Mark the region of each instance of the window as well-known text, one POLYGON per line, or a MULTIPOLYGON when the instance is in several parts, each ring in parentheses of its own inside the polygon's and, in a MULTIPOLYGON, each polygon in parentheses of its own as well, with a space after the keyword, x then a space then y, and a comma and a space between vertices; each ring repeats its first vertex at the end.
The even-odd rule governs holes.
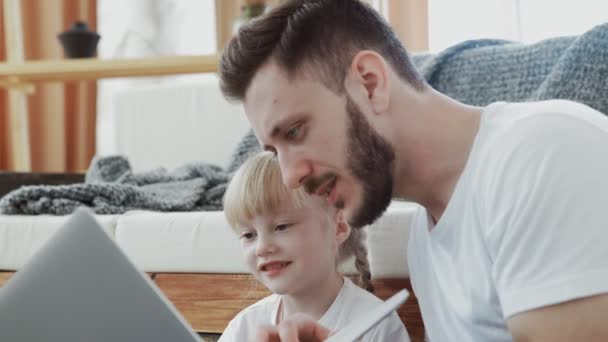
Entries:
POLYGON ((608 21, 608 14, 602 1, 590 0, 565 1, 553 0, 463 0, 459 1, 445 0, 429 0, 429 47, 431 51, 439 51, 464 40, 482 38, 496 38, 519 41, 528 43, 556 36, 580 34, 594 26, 608 21))

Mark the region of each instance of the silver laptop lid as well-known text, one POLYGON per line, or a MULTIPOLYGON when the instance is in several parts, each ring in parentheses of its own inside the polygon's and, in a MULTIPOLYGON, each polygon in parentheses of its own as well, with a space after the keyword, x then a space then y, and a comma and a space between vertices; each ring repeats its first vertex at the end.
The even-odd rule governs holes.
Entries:
POLYGON ((16 273, 0 291, 0 341, 50 341, 54 342, 83 341, 126 341, 200 341, 179 313, 147 276, 137 269, 86 209, 79 209, 72 216, 31 259, 23 268, 16 273))

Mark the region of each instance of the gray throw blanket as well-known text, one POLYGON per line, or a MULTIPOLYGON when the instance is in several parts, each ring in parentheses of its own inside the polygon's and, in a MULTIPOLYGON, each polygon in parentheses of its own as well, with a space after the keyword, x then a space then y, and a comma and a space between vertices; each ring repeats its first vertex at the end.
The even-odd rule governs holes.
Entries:
POLYGON ((137 209, 160 211, 177 211, 216 210, 222 207, 221 201, 228 181, 228 174, 219 167, 205 163, 189 164, 170 172, 162 168, 142 173, 134 174, 126 158, 119 156, 113 156, 94 159, 86 175, 85 184, 79 184, 56 186, 25 186, 10 193, 0 200, 0 212, 4 214, 21 214, 30 215, 45 214, 64 215, 72 213, 79 206, 88 206, 98 214, 118 214, 137 209))
MULTIPOLYGON (((569 99, 586 104, 604 113, 608 113, 608 24, 603 24, 577 37, 563 37, 550 39, 533 44, 523 44, 499 40, 476 40, 466 41, 436 54, 419 54, 413 56, 414 62, 430 85, 437 90, 464 103, 481 106, 497 101, 519 102, 552 99, 569 99)), ((0 214, 68 214, 81 205, 90 206, 96 213, 117 214, 133 209, 164 211, 221 210, 221 199, 230 176, 246 158, 260 150, 253 133, 249 132, 237 147, 227 170, 203 163, 187 165, 170 173, 162 169, 140 174, 133 174, 125 158, 109 157, 94 160, 88 173, 85 184, 61 186, 31 186, 15 190, 0 200, 0 214)))
POLYGON ((608 115, 608 23, 596 27, 579 36, 548 39, 534 44, 522 44, 499 40, 476 40, 466 41, 449 48, 436 55, 419 55, 412 58, 429 84, 437 90, 455 99, 467 104, 483 106, 496 101, 518 102, 554 99, 567 99, 583 103, 608 115))

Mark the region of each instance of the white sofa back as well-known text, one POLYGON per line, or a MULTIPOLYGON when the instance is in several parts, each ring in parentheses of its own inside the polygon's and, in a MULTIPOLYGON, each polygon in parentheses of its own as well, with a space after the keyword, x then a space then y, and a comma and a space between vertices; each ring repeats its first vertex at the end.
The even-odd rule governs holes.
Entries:
POLYGON ((227 102, 221 94, 218 77, 214 74, 206 74, 193 81, 144 85, 118 92, 114 97, 113 123, 116 140, 116 153, 126 155, 135 171, 145 171, 162 166, 171 170, 190 162, 202 161, 226 167, 235 147, 250 127, 241 105, 227 102))

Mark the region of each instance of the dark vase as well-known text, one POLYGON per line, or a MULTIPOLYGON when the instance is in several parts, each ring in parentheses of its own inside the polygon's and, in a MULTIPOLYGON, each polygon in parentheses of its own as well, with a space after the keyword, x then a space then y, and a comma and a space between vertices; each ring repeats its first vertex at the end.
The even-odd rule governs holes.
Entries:
POLYGON ((70 29, 59 34, 58 33, 58 38, 63 47, 65 54, 68 58, 87 58, 96 56, 97 45, 100 39, 100 35, 93 31, 88 30, 86 22, 76 21, 70 29))

